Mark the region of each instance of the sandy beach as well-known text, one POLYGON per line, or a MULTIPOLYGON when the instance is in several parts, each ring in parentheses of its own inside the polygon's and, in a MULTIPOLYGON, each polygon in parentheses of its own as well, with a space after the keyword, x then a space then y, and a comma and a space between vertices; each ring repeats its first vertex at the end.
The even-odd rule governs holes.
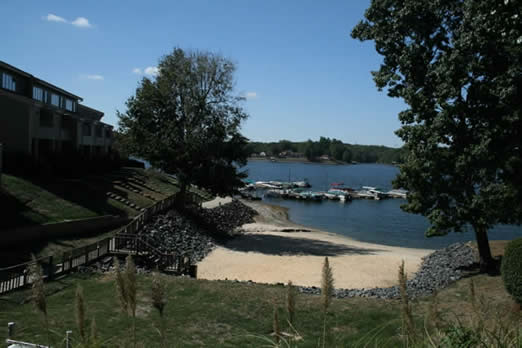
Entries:
MULTIPOLYGON (((432 250, 395 247, 361 242, 343 236, 298 225, 288 220, 286 208, 274 206, 259 202, 243 202, 258 211, 255 223, 243 225, 244 234, 215 249, 203 260, 198 265, 198 278, 212 280, 223 279, 269 283, 287 283, 290 279, 295 285, 308 286, 320 286, 321 270, 324 257, 328 256, 333 269, 336 288, 362 288, 391 286, 397 284, 398 267, 404 259, 406 270, 410 276, 417 270, 424 256, 432 252, 432 250)), ((226 203, 229 199, 222 198, 203 204, 207 208, 226 203)))

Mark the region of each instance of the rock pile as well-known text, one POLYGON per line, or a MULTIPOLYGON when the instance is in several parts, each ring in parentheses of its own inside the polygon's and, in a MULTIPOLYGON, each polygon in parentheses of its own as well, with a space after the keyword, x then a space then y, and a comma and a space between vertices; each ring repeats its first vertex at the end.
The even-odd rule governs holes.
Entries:
POLYGON ((193 263, 200 261, 213 249, 216 243, 215 237, 220 237, 219 233, 231 236, 238 227, 246 223, 253 222, 253 217, 256 213, 256 211, 236 200, 231 202, 212 209, 200 209, 192 214, 190 219, 176 211, 172 210, 165 214, 155 216, 152 221, 145 226, 141 233, 147 236, 151 243, 161 251, 165 253, 174 253, 180 255, 188 256, 193 263), (213 232, 218 230, 218 236, 213 232))
POLYGON ((244 224, 250 223, 254 223, 254 217, 258 212, 242 203, 238 200, 234 199, 229 203, 221 205, 212 209, 201 209, 197 212, 197 216, 208 229, 212 231, 216 231, 219 235, 233 235, 235 230, 244 224))
MULTIPOLYGON (((475 256, 472 249, 469 245, 462 243, 456 243, 445 248, 434 252, 424 258, 419 270, 412 279, 407 282, 408 295, 412 298, 429 295, 436 290, 444 288, 453 282, 463 277, 463 269, 469 267, 475 263, 475 256)), ((336 297, 340 298, 351 297, 373 297, 391 299, 400 297, 398 286, 384 288, 358 289, 336 289, 336 297)), ((308 294, 320 294, 320 288, 314 287, 300 287, 300 292, 308 294)))
POLYGON ((202 228, 176 211, 172 210, 165 214, 155 216, 153 220, 147 224, 141 233, 146 235, 153 245, 161 251, 165 253, 174 253, 180 255, 188 256, 194 263, 201 260, 214 248, 215 242, 202 228))

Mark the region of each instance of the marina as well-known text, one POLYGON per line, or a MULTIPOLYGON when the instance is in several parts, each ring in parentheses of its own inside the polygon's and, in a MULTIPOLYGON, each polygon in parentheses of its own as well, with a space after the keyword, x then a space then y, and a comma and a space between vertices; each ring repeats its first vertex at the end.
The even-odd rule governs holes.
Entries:
MULTIPOLYGON (((288 163, 273 163, 269 161, 254 161, 245 166, 250 182, 273 180, 288 182, 302 181, 304 177, 311 186, 307 191, 322 192, 325 196, 320 200, 274 197, 265 195, 269 189, 253 189, 244 193, 269 204, 286 208, 290 220, 298 224, 346 236, 361 241, 395 246, 432 249, 445 247, 455 242, 466 242, 474 238, 473 230, 469 229, 461 233, 450 233, 442 238, 426 238, 425 231, 431 226, 425 217, 403 211, 401 207, 405 202, 408 193, 402 190, 393 190, 392 183, 399 171, 397 167, 377 164, 342 165, 336 166, 320 164, 288 163), (330 198, 327 192, 333 189, 339 189, 351 193, 352 201, 343 202, 330 198), (381 189, 389 197, 376 200, 363 186, 381 189)), ((492 239, 507 239, 519 237, 522 230, 520 226, 506 225, 496 225, 488 232, 492 239)))
POLYGON ((407 190, 396 189, 385 191, 377 187, 367 186, 363 186, 359 189, 344 186, 344 183, 331 183, 329 189, 325 191, 312 191, 309 181, 305 179, 301 181, 287 181, 287 182, 271 180, 272 181, 247 181, 244 188, 239 190, 244 198, 257 199, 264 197, 300 200, 313 201, 318 202, 324 200, 331 200, 343 202, 349 202, 355 199, 369 199, 378 200, 392 198, 403 199, 407 199, 407 190))

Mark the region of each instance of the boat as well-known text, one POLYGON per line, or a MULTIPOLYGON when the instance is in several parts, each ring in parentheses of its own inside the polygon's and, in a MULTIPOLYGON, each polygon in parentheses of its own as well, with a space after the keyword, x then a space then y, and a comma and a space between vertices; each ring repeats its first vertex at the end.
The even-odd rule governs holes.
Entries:
POLYGON ((259 181, 258 180, 255 184, 256 189, 257 188, 268 189, 280 189, 283 187, 275 182, 259 181))
POLYGON ((324 194, 325 198, 332 200, 339 200, 340 198, 340 196, 334 193, 330 193, 329 191, 325 193, 324 194))
POLYGON ((306 188, 311 187, 311 186, 306 178, 304 180, 300 181, 295 181, 291 183, 295 186, 294 187, 302 188, 306 188))
POLYGON ((337 189, 330 189, 327 193, 328 195, 332 195, 336 197, 336 198, 333 199, 339 200, 343 202, 347 201, 351 201, 351 195, 345 191, 337 189))
POLYGON ((324 194, 319 192, 306 191, 302 191, 297 189, 298 190, 292 190, 292 191, 295 195, 297 192, 297 199, 300 199, 312 201, 319 201, 323 199, 324 198, 324 194))
POLYGON ((385 193, 390 197, 395 198, 399 198, 406 199, 407 197, 408 191, 403 189, 393 189, 385 193))
POLYGON ((264 196, 268 197, 279 198, 286 197, 287 194, 287 190, 279 189, 270 189, 265 192, 264 196))
POLYGON ((372 195, 375 197, 372 197, 376 200, 381 200, 379 199, 387 198, 387 194, 383 192, 380 188, 368 186, 363 186, 362 188, 364 189, 372 195))
POLYGON ((344 186, 344 183, 340 182, 342 183, 334 183, 330 184, 331 189, 343 191, 350 194, 356 191, 354 190, 356 189, 352 189, 354 188, 344 186))

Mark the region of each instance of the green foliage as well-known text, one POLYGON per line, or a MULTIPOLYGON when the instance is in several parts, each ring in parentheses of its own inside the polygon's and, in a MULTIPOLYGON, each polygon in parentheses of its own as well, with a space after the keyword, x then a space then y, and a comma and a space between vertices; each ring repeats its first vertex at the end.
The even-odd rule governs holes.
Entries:
POLYGON ((511 294, 518 304, 522 304, 522 238, 518 238, 510 242, 506 247, 504 255, 502 259, 501 272, 506 290, 511 294))
POLYGON ((451 230, 459 231, 469 223, 475 228, 482 262, 492 264, 487 238, 487 228, 499 223, 522 223, 522 100, 521 96, 522 76, 522 29, 520 22, 521 3, 517 1, 462 0, 435 0, 430 2, 389 0, 374 0, 365 13, 365 19, 353 29, 352 36, 363 41, 372 40, 378 53, 384 56, 380 69, 371 73, 379 90, 385 89, 390 97, 402 98, 409 107, 398 115, 403 126, 396 133, 404 141, 406 150, 405 162, 395 184, 410 191, 404 210, 426 216, 432 222, 428 234, 444 234, 451 230))
POLYGON ((477 346, 481 343, 479 333, 471 328, 463 326, 451 326, 444 330, 443 338, 441 339, 440 346, 445 347, 458 348, 462 348, 473 347, 477 346))
POLYGON ((264 152, 273 156, 277 156, 283 151, 290 151, 301 155, 312 161, 323 155, 327 155, 331 158, 340 161, 351 163, 351 161, 356 161, 362 163, 385 163, 390 164, 401 161, 403 149, 390 148, 383 146, 346 144, 339 140, 334 138, 321 137, 319 141, 308 140, 305 142, 291 142, 287 140, 282 140, 276 143, 272 143, 250 142, 247 147, 247 153, 250 155, 254 153, 258 154, 264 152))
POLYGON ((190 184, 204 187, 216 194, 227 194, 242 185, 241 179, 247 175, 236 171, 236 164, 245 164, 247 156, 246 149, 247 139, 240 134, 240 125, 248 117, 240 104, 244 98, 233 95, 235 65, 232 62, 216 54, 201 52, 191 52, 176 48, 172 53, 163 57, 158 65, 159 73, 155 79, 143 78, 135 94, 126 101, 127 111, 123 114, 118 112, 121 144, 128 153, 145 159, 155 167, 176 175, 181 183, 181 197, 190 184))

